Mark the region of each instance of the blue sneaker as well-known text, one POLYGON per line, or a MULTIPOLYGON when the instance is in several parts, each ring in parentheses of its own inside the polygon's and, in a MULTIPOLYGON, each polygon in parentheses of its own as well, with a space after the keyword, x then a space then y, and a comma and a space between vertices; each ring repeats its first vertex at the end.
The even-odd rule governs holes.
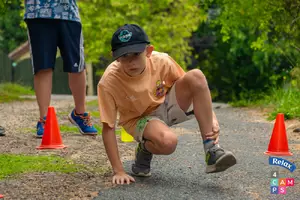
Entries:
POLYGON ((92 125, 91 118, 90 114, 87 112, 81 115, 76 115, 75 112, 75 108, 68 116, 70 122, 77 127, 82 135, 93 135, 91 136, 97 135, 97 129, 92 125))
POLYGON ((46 120, 46 117, 44 117, 44 118, 39 120, 36 127, 37 129, 37 133, 36 137, 38 138, 42 138, 42 137, 44 133, 44 128, 46 120))

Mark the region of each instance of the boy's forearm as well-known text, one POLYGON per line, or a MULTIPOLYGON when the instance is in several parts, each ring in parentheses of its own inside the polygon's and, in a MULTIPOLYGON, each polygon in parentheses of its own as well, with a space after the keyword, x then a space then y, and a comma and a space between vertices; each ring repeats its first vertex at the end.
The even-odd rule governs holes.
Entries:
POLYGON ((103 127, 103 132, 102 134, 103 142, 105 146, 106 152, 113 169, 114 173, 123 172, 124 172, 124 169, 121 161, 119 155, 116 137, 115 134, 115 130, 111 128, 106 124, 104 124, 103 127))

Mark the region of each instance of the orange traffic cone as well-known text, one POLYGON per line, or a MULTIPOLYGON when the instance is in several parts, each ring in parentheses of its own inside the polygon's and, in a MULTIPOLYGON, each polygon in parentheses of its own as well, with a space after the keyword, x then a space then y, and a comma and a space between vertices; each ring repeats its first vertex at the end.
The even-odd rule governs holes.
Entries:
POLYGON ((268 151, 264 152, 264 153, 268 155, 281 156, 291 156, 293 155, 289 150, 287 137, 285 125, 284 120, 284 114, 280 113, 278 113, 276 117, 276 119, 272 134, 268 148, 268 151))
POLYGON ((54 107, 50 106, 48 109, 45 126, 44 133, 43 135, 41 145, 36 149, 60 149, 68 147, 66 146, 62 143, 62 139, 60 133, 60 131, 54 107))

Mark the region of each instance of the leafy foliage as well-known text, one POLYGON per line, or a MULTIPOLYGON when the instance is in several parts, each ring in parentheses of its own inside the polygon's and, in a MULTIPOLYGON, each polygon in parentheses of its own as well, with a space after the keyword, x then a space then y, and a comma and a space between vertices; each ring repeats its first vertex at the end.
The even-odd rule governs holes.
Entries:
POLYGON ((242 27, 249 29, 250 33, 256 36, 255 40, 251 43, 251 47, 254 49, 268 50, 268 45, 277 45, 285 44, 300 50, 300 18, 299 14, 300 8, 300 2, 297 0, 275 1, 269 0, 262 1, 258 0, 237 0, 233 1, 227 0, 216 0, 215 2, 220 10, 220 14, 212 23, 216 25, 221 25, 221 32, 223 36, 223 41, 227 41, 232 37, 231 34, 238 35, 242 27))
MULTIPOLYGON (((156 50, 168 53, 185 69, 200 68, 206 75, 212 91, 213 100, 230 101, 247 100, 243 102, 254 101, 271 93, 270 89, 288 85, 299 86, 300 68, 300 1, 296 0, 275 1, 271 0, 200 0, 145 0, 128 1, 114 0, 78 0, 83 27, 86 61, 95 63, 93 67, 97 70, 96 76, 102 75, 105 66, 111 61, 110 50, 110 42, 113 32, 120 26, 126 23, 136 23, 144 28, 156 50)), ((6 0, 0 3, 1 18, 0 23, 0 50, 9 51, 26 40, 26 30, 20 28, 19 24, 22 24, 23 8, 23 0, 12 1, 6 0)), ((95 77, 96 83, 99 77, 95 77)))
POLYGON ((205 1, 207 11, 210 15, 207 22, 201 25, 194 37, 199 40, 204 39, 208 44, 206 48, 198 48, 194 41, 194 58, 197 60, 196 65, 204 71, 207 75, 216 100, 223 100, 256 99, 261 97, 258 94, 263 94, 268 92, 270 88, 284 83, 288 83, 291 69, 299 66, 300 58, 299 50, 300 42, 299 38, 300 22, 299 16, 300 2, 295 0, 285 1, 234 0, 236 1, 222 0, 211 1, 205 1))
POLYGON ((185 67, 188 61, 188 57, 191 53, 191 47, 189 46, 188 39, 197 28, 200 22, 206 19, 206 14, 199 8, 198 1, 192 0, 188 1, 184 0, 132 0, 126 1, 116 0, 112 1, 102 0, 95 0, 91 1, 80 1, 79 4, 83 26, 85 41, 85 48, 87 59, 94 62, 98 62, 100 55, 109 59, 111 50, 110 45, 111 37, 118 27, 124 25, 124 24, 135 23, 141 26, 147 33, 152 44, 155 46, 156 50, 168 53, 177 60, 178 63, 185 67))
POLYGON ((21 28, 20 29, 20 25, 23 20, 21 15, 20 14, 20 10, 21 12, 22 8, 21 4, 22 0, 18 0, 10 1, 4 0, 6 1, 1 1, 0 6, 0 50, 6 53, 8 53, 14 49, 22 43, 26 41, 27 37, 26 30, 21 28))
POLYGON ((291 70, 292 82, 291 80, 292 86, 299 88, 297 89, 300 89, 300 66, 298 67, 293 68, 292 72, 291 70))

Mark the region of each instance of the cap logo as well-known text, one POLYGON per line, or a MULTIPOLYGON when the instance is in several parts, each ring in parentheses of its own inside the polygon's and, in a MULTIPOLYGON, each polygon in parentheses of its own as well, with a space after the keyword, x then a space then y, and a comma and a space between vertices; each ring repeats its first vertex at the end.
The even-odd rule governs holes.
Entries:
POLYGON ((127 30, 122 30, 119 35, 118 37, 121 42, 128 42, 130 40, 132 36, 132 32, 130 32, 127 30))

